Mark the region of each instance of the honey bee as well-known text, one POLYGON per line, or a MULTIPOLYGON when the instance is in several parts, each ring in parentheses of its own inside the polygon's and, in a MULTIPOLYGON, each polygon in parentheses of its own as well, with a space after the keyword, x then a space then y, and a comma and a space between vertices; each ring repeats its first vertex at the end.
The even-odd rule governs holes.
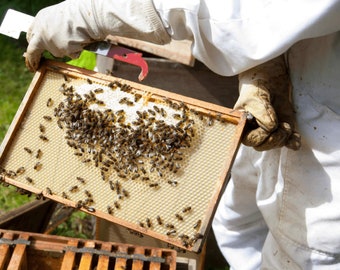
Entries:
POLYGON ((45 191, 46 189, 46 194, 51 195, 53 194, 51 189, 49 187, 46 187, 45 191))
POLYGON ((150 109, 146 110, 152 115, 155 116, 156 114, 154 110, 150 109))
POLYGON ((19 175, 23 174, 25 172, 25 168, 23 167, 21 167, 16 170, 16 174, 19 175))
POLYGON ((178 183, 176 180, 168 180, 168 184, 170 184, 170 185, 175 187, 176 185, 177 187, 178 183))
POLYGON ((151 183, 150 182, 149 187, 154 188, 156 189, 160 187, 158 183, 151 183))
POLYGON ((116 209, 120 209, 121 206, 120 206, 119 202, 115 201, 114 200, 114 205, 116 209))
POLYGON ((130 195, 129 192, 124 189, 122 189, 123 196, 124 195, 127 199, 130 195))
POLYGON ((178 232, 174 229, 171 230, 166 233, 167 236, 173 236, 178 232))
POLYGON ((86 180, 84 178, 80 177, 76 177, 76 178, 80 183, 85 184, 86 182, 86 180))
POLYGON ((53 102, 52 98, 48 98, 46 105, 47 107, 51 107, 53 104, 53 102))
POLYGON ((105 91, 101 88, 98 88, 93 91, 97 94, 103 93, 105 91))
POLYGON ((135 94, 134 98, 134 102, 138 102, 142 97, 143 96, 139 94, 135 94))
POLYGON ((34 167, 34 170, 39 171, 41 170, 42 166, 43 165, 39 162, 38 162, 34 165, 33 169, 34 167))
POLYGON ((114 211, 112 207, 111 206, 107 206, 107 211, 111 216, 114 212, 114 211))
POLYGON ((199 230, 201 226, 202 222, 203 221, 199 220, 194 224, 193 228, 196 230, 199 230))
POLYGON ((100 100, 96 100, 96 102, 95 103, 100 106, 105 106, 105 102, 100 100))
POLYGON ((32 184, 34 182, 32 178, 27 176, 25 178, 28 183, 32 184))
POLYGON ((91 198, 92 196, 92 194, 87 190, 84 191, 84 192, 87 197, 91 198))
POLYGON ((165 227, 169 229, 173 229, 176 227, 174 225, 170 223, 166 223, 165 226, 165 227))
POLYGON ((45 116, 42 117, 47 121, 52 121, 52 117, 50 116, 45 115, 45 116))
POLYGON ((49 140, 46 136, 42 135, 39 136, 39 137, 42 141, 46 142, 50 141, 49 140))
POLYGON ((165 118, 167 115, 167 113, 164 108, 163 109, 162 107, 160 112, 161 116, 165 118))
POLYGON ((186 213, 191 212, 192 208, 193 207, 189 206, 182 209, 183 214, 184 213, 186 213))
POLYGON ((183 218, 180 214, 176 213, 175 216, 179 221, 183 221, 183 218))
POLYGON ((152 226, 152 222, 151 222, 150 218, 146 218, 146 221, 147 227, 151 228, 152 226))
POLYGON ((27 153, 32 154, 33 151, 29 148, 28 147, 24 147, 24 149, 27 153))
POLYGON ((46 129, 44 125, 40 124, 39 125, 39 129, 41 133, 45 133, 46 129))
POLYGON ((86 81, 87 79, 88 84, 92 84, 93 83, 91 79, 87 78, 86 81))
POLYGON ((139 221, 138 224, 140 227, 145 228, 145 224, 144 223, 139 221))
POLYGON ((76 192, 80 189, 79 188, 76 184, 75 186, 73 186, 68 190, 71 192, 76 192))
POLYGON ((43 153, 41 149, 38 149, 35 157, 38 159, 42 159, 41 158, 43 154, 43 153))
POLYGON ((80 200, 75 204, 75 208, 78 209, 82 208, 84 204, 82 200, 80 200))
POLYGON ((155 112, 160 113, 160 109, 155 105, 153 107, 154 111, 157 111, 155 112))
POLYGON ((69 198, 67 194, 64 192, 62 192, 62 196, 64 199, 68 199, 69 198))
POLYGON ((160 216, 158 214, 156 218, 159 225, 163 225, 163 222, 160 216))

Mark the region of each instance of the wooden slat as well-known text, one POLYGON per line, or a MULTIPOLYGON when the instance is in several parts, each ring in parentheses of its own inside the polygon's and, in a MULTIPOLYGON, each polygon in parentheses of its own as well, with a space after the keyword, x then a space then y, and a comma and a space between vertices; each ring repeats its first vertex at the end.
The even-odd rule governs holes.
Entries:
MULTIPOLYGON (((81 259, 79 267, 79 270, 90 270, 91 268, 91 266, 93 255, 92 253, 83 253, 81 259)), ((95 248, 95 242, 89 241, 88 240, 85 244, 85 247, 90 248, 95 248)))
MULTIPOLYGON (((10 258, 11 252, 10 254, 10 249, 9 245, 3 244, 4 245, 0 245, 0 270, 4 270, 7 268, 5 268, 10 258)), ((13 238, 13 234, 11 233, 4 233, 1 238, 6 239, 12 240, 13 238)))
MULTIPOLYGON (((161 269, 161 263, 157 262, 151 262, 150 264, 150 268, 148 269, 153 270, 157 270, 161 269)), ((162 251, 160 250, 152 249, 151 254, 151 256, 155 256, 160 257, 162 256, 162 251)))
MULTIPOLYGON (((121 270, 126 268, 127 260, 124 258, 117 258, 116 261, 114 270, 121 270)), ((127 253, 127 247, 123 246, 119 246, 118 251, 118 252, 127 253)))
MULTIPOLYGON (((142 270, 143 268, 143 263, 144 265, 143 261, 139 260, 133 260, 132 269, 133 270, 142 270)), ((145 249, 141 247, 136 247, 134 253, 135 254, 140 254, 144 255, 145 251, 145 249)))
MULTIPOLYGON (((71 251, 67 251, 64 256, 63 262, 61 268, 61 270, 72 270, 75 260, 75 256, 76 256, 75 252, 71 251)), ((79 246, 78 245, 78 240, 71 240, 68 242, 68 246, 75 247, 79 246)))
MULTIPOLYGON (((110 260, 109 256, 101 255, 100 255, 98 259, 97 270, 107 270, 109 266, 109 260, 110 260)), ((111 251, 111 248, 112 244, 108 243, 103 243, 101 249, 101 250, 106 251, 111 251)))
MULTIPOLYGON (((26 248, 26 244, 17 244, 15 247, 10 260, 7 270, 18 270, 16 269, 26 270, 27 268, 27 261, 26 248)), ((21 233, 19 239, 28 240, 29 240, 30 236, 29 234, 23 233, 22 235, 21 233)))

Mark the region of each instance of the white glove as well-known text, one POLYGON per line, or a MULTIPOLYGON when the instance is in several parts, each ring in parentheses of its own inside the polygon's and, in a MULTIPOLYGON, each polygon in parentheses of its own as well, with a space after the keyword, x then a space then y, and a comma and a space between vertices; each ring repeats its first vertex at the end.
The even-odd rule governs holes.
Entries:
POLYGON ((284 57, 280 56, 270 61, 244 72, 239 75, 239 91, 240 95, 234 107, 236 109, 246 111, 252 114, 255 118, 253 122, 247 125, 242 141, 245 145, 254 147, 257 151, 262 151, 284 146, 297 151, 301 145, 301 139, 300 135, 295 129, 295 115, 290 98, 291 90, 291 85, 289 76, 285 64, 284 57))
POLYGON ((158 44, 164 44, 170 42, 170 36, 164 28, 162 22, 154 8, 153 4, 151 0, 68 0, 56 5, 48 7, 39 11, 27 34, 28 45, 26 55, 26 65, 31 71, 35 71, 38 67, 42 53, 46 50, 56 57, 61 57, 68 56, 72 58, 77 58, 85 46, 93 42, 103 40, 109 35, 115 35, 138 39, 151 42, 158 44))

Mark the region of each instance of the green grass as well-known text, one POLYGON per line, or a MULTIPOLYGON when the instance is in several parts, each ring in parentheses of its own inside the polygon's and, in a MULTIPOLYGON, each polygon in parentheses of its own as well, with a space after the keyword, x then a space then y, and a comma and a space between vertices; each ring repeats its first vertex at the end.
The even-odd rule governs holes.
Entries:
MULTIPOLYGON (((1 143, 15 114, 27 89, 33 76, 26 68, 24 62, 23 53, 26 49, 21 45, 21 41, 17 41, 4 36, 0 36, 0 116, 0 141, 1 143)), ((8 211, 32 200, 26 196, 20 195, 16 192, 16 188, 12 187, 6 187, 0 186, 0 213, 8 211)))

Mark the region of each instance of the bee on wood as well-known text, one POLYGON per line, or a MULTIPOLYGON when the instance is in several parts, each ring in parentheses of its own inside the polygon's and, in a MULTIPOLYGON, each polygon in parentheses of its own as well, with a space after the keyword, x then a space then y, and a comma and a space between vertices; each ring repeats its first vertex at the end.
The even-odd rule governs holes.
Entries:
POLYGON ((39 137, 42 141, 46 142, 50 141, 49 140, 46 136, 42 135, 39 136, 39 137))
POLYGON ((92 194, 87 190, 84 191, 85 195, 89 198, 92 198, 92 194))
POLYGON ((194 224, 193 228, 196 230, 199 230, 201 226, 202 222, 203 221, 199 220, 194 224))
POLYGON ((114 212, 114 211, 112 207, 111 206, 107 206, 107 211, 111 216, 114 212))
POLYGON ((33 151, 29 148, 28 147, 24 147, 24 149, 27 153, 32 154, 33 151))
POLYGON ((122 189, 122 191, 123 195, 127 198, 129 198, 130 195, 129 192, 124 189, 122 189))
POLYGON ((160 187, 158 183, 151 183, 150 182, 149 187, 154 188, 156 189, 160 187))
POLYGON ((41 133, 45 133, 46 129, 46 127, 44 125, 40 124, 39 125, 39 129, 41 133))
POLYGON ((120 209, 121 206, 120 206, 119 202, 115 201, 114 200, 114 205, 116 209, 120 209))
POLYGON ((86 81, 87 79, 88 84, 92 84, 93 83, 91 79, 87 78, 86 81))
POLYGON ((64 192, 62 192, 62 198, 67 199, 69 199, 68 195, 64 192))
POLYGON ((176 227, 174 225, 170 223, 166 223, 165 226, 165 227, 169 229, 173 229, 176 227))
POLYGON ((38 149, 35 157, 38 159, 42 159, 41 158, 43 154, 43 153, 41 149, 38 149))
POLYGON ((168 180, 168 184, 170 184, 172 186, 176 187, 178 184, 179 183, 175 180, 168 180))
POLYGON ((154 116, 156 115, 155 111, 151 109, 146 110, 149 111, 147 112, 154 116))
POLYGON ((51 195, 53 194, 51 189, 48 187, 46 187, 45 192, 46 190, 46 194, 51 195))
POLYGON ((145 228, 145 224, 144 223, 139 221, 138 224, 140 227, 145 228))
POLYGON ((182 221, 183 221, 183 218, 180 214, 176 213, 175 216, 177 219, 177 220, 182 221))
POLYGON ((138 102, 142 97, 143 96, 139 94, 135 94, 134 98, 134 102, 138 102))
POLYGON ((192 208, 193 207, 189 206, 182 209, 183 214, 184 213, 188 213, 191 212, 192 208))
POLYGON ((94 90, 94 93, 99 94, 104 92, 105 91, 101 88, 98 88, 94 90))
POLYGON ((155 105, 153 107, 154 111, 157 111, 155 112, 160 113, 160 109, 155 105))
POLYGON ((76 177, 76 178, 80 183, 85 184, 86 182, 86 180, 84 178, 80 177, 76 177))
POLYGON ((178 232, 174 229, 171 230, 166 233, 167 236, 176 236, 174 235, 178 232))
POLYGON ((42 193, 38 193, 37 195, 36 193, 36 200, 39 200, 43 198, 43 194, 42 193))
POLYGON ((34 165, 33 169, 34 167, 34 170, 39 171, 40 171, 42 167, 42 163, 38 162, 34 165))
POLYGON ((105 102, 101 100, 96 100, 95 103, 100 106, 105 106, 105 102))
POLYGON ((161 108, 160 112, 161 116, 165 118, 167 115, 167 114, 164 108, 161 108))
POLYGON ((71 192, 76 192, 80 189, 79 188, 76 184, 75 186, 73 186, 68 190, 71 192))
POLYGON ((157 222, 159 225, 163 225, 163 221, 159 215, 157 215, 156 220, 157 218, 157 222))
POLYGON ((82 200, 80 200, 75 204, 75 208, 78 209, 82 208, 84 204, 82 200))
POLYGON ((16 170, 16 174, 19 175, 23 174, 25 172, 25 168, 23 167, 21 167, 16 170))
POLYGON ((31 177, 26 176, 25 178, 28 183, 33 184, 34 181, 33 180, 31 177))
POLYGON ((42 117, 47 121, 52 121, 52 117, 50 116, 45 115, 45 116, 42 117))
POLYGON ((52 98, 48 98, 46 105, 47 107, 51 107, 53 104, 53 102, 52 98))
POLYGON ((146 218, 146 221, 147 227, 151 228, 152 226, 152 222, 151 222, 150 218, 146 218))

